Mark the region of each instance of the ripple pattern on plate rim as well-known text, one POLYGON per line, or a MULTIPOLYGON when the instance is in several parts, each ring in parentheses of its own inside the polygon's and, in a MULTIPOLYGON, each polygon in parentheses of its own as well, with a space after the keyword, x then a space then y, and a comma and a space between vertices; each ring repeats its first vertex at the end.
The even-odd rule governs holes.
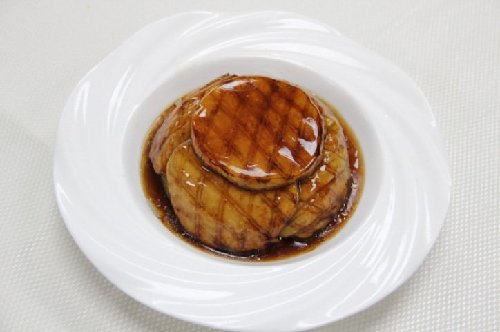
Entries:
POLYGON ((84 253, 107 278, 125 292, 148 306, 180 318, 220 328, 247 330, 303 330, 335 321, 369 306, 393 291, 414 272, 430 249, 441 227, 449 201, 450 177, 433 115, 421 92, 409 78, 394 66, 341 35, 330 27, 295 14, 278 12, 259 12, 247 14, 193 12, 173 16, 149 25, 135 34, 84 77, 70 96, 60 121, 54 167, 54 176, 57 200, 68 229, 84 253), (287 261, 260 265, 229 262, 203 254, 170 235, 155 220, 140 191, 138 164, 140 149, 137 139, 142 139, 155 116, 178 96, 220 74, 225 68, 247 74, 263 74, 289 80, 311 90, 338 107, 358 136, 365 155, 367 183, 358 210, 339 235, 310 254, 287 261))

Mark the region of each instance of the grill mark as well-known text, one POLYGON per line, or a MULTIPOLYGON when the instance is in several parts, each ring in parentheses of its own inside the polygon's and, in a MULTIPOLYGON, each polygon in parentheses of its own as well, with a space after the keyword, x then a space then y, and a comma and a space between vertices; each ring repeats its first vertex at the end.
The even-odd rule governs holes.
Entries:
MULTIPOLYGON (((264 194, 262 197, 263 202, 264 201, 268 208, 270 208, 274 213, 278 213, 281 218, 284 219, 286 217, 280 209, 272 203, 270 201, 264 194)), ((241 156, 241 153, 236 149, 235 151, 241 156)), ((253 199, 254 195, 251 195, 252 199, 253 199)), ((236 125, 241 126, 239 123, 236 125)), ((250 151, 255 151, 255 149, 250 151)), ((245 128, 241 129, 244 130, 244 129, 245 128)), ((222 112, 224 112, 223 110, 222 112)), ((232 144, 231 145, 232 147, 232 144)))
MULTIPOLYGON (((282 97, 288 101, 286 102, 290 104, 290 107, 293 107, 297 109, 298 110, 306 110, 307 103, 307 101, 305 105, 301 106, 300 106, 294 101, 296 100, 291 98, 287 95, 282 95, 282 97)), ((303 92, 301 92, 299 88, 295 87, 293 88, 297 89, 295 91, 296 94, 298 90, 298 92, 299 94, 304 95, 307 97, 309 97, 303 92)), ((310 101, 313 99, 309 98, 307 99, 310 101)), ((311 102, 312 104, 317 106, 315 103, 311 102)), ((313 114, 309 114, 308 112, 308 115, 315 115, 313 114)))
MULTIPOLYGON (((251 227, 256 231, 261 232, 260 227, 256 221, 244 211, 244 210, 231 196, 227 195, 226 198, 229 203, 243 216, 247 218, 251 227)), ((221 186, 216 185, 214 181, 210 177, 206 177, 205 174, 208 174, 209 171, 202 170, 205 172, 202 176, 201 182, 209 184, 218 189, 221 186)), ((201 202, 201 193, 200 196, 196 196, 192 199, 195 199, 195 202, 201 202)), ((225 189, 231 184, 224 182, 222 184, 225 189)), ((219 216, 215 215, 211 215, 216 221, 219 216)), ((209 214, 205 208, 203 204, 202 207, 203 211, 209 214)), ((199 186, 203 190, 204 186, 199 186)), ((180 186, 181 188, 185 188, 184 186, 180 186)), ((217 177, 218 175, 213 174, 217 177)), ((184 191, 189 192, 184 189, 184 191)))
MULTIPOLYGON (((199 221, 200 212, 204 213, 212 218, 217 221, 221 221, 216 217, 218 216, 208 212, 205 205, 199 205, 195 203, 201 202, 201 197, 204 187, 205 186, 198 186, 194 193, 183 185, 183 181, 178 179, 179 178, 174 178, 174 181, 177 185, 179 189, 186 193, 193 203, 193 205, 195 208, 195 229, 197 229, 196 237, 200 238, 202 229, 200 219, 199 221)), ((197 182, 201 182, 204 183, 209 182, 203 173, 206 170, 203 170, 197 180, 197 182)), ((232 236, 236 237, 237 235, 233 230, 225 225, 222 225, 223 229, 229 232, 232 236)), ((180 172, 184 167, 176 167, 176 172, 180 172)))
MULTIPOLYGON (((307 116, 314 117, 314 114, 309 114, 308 105, 307 101, 304 106, 300 107, 296 104, 294 100, 290 99, 287 92, 284 92, 278 95, 283 98, 286 102, 288 107, 288 111, 286 114, 286 121, 284 121, 284 125, 282 127, 293 130, 293 131, 297 132, 297 137, 299 137, 301 132, 304 125, 302 121, 299 128, 291 127, 288 121, 292 109, 292 105, 296 109, 299 116, 307 116)), ((313 156, 308 166, 303 163, 297 157, 300 153, 298 150, 299 142, 297 138, 293 147, 289 147, 294 160, 297 160, 299 165, 304 168, 308 168, 309 165, 315 161, 313 156)), ((322 125, 317 129, 319 129, 319 133, 318 137, 322 137, 322 125)), ((271 103, 271 109, 272 109, 279 114, 279 113, 271 103)), ((309 102, 314 105, 312 98, 308 98, 309 102)), ((320 154, 317 147, 315 154, 316 155, 320 154)), ((286 176, 286 172, 281 171, 281 175, 286 176)), ((269 156, 269 158, 274 159, 274 155, 269 156)), ((284 129, 280 132, 282 136, 284 129)), ((309 155, 305 157, 309 160, 309 155)), ((317 110, 320 115, 319 109, 317 109, 317 110)), ((318 143, 318 148, 320 145, 318 143)), ((278 166, 275 162, 274 164, 278 166)), ((299 93, 303 94, 302 92, 299 93)))
MULTIPOLYGON (((224 155, 228 155, 229 150, 230 151, 234 153, 239 153, 237 154, 241 155, 236 147, 235 148, 234 141, 235 135, 237 134, 235 126, 233 126, 229 132, 226 136, 227 137, 220 137, 225 141, 224 148, 225 148, 224 155)), ((232 117, 226 112, 222 109, 220 107, 221 101, 224 97, 225 91, 221 91, 218 100, 216 113, 221 112, 225 115, 230 119, 232 120, 232 117)), ((236 98, 238 99, 238 104, 236 107, 240 107, 240 98, 236 98)), ((224 130, 223 130, 219 132, 224 132, 224 130)), ((235 95, 238 96, 238 94, 235 95)))
MULTIPOLYGON (((283 175, 283 172, 279 166, 274 160, 278 149, 279 147, 279 143, 281 143, 283 139, 283 136, 284 128, 277 133, 276 138, 274 142, 274 147, 271 155, 268 156, 267 167, 269 170, 271 167, 271 165, 278 168, 281 172, 283 175)), ((284 118, 280 112, 280 117, 279 128, 283 128, 284 125, 288 125, 288 120, 290 113, 291 107, 290 103, 287 102, 288 110, 285 114, 284 118)))
MULTIPOLYGON (((190 191, 185 189, 182 185, 182 181, 176 180, 174 180, 174 181, 180 189, 181 188, 184 193, 189 197, 192 202, 197 202, 196 199, 196 193, 194 194, 190 191)), ((200 206, 200 210, 203 210, 203 213, 215 220, 217 220, 215 215, 211 213, 208 212, 204 207, 205 206, 200 206)), ((224 225, 223 224, 223 229, 229 232, 234 236, 237 236, 237 234, 232 232, 232 230, 224 225)), ((202 227, 200 227, 198 234, 195 234, 197 238, 201 238, 201 231, 202 227)), ((197 218, 199 214, 195 211, 195 218, 197 218)), ((196 206, 196 203, 192 205, 196 206)), ((179 221, 180 223, 180 218, 179 221)))
MULTIPOLYGON (((264 121, 266 112, 263 112, 260 118, 253 135, 250 135, 239 121, 235 121, 235 125, 245 134, 251 139, 258 132, 264 121)), ((278 87, 274 79, 270 87, 271 91, 271 95, 264 95, 260 89, 256 89, 266 102, 268 108, 272 106, 271 100, 273 93, 279 88, 278 87)), ((271 211, 275 213, 279 213, 279 216, 284 220, 286 216, 284 214, 278 206, 274 204, 264 195, 262 197, 267 207, 271 209, 271 211)), ((250 149, 250 156, 244 161, 247 163, 249 159, 253 158, 257 150, 258 149, 250 149)), ((233 146, 234 151, 238 153, 238 155, 242 157, 242 160, 244 160, 240 152, 236 149, 234 149, 234 145, 230 144, 233 146)), ((220 98, 218 98, 217 111, 220 111, 220 98)), ((232 117, 227 114, 224 110, 221 111, 230 118, 232 117)), ((253 203, 254 195, 251 195, 252 205, 253 203)), ((230 138, 229 142, 233 142, 234 140, 230 138)), ((233 126, 233 128, 232 133, 236 132, 235 131, 233 126)), ((263 150, 260 145, 258 146, 263 150)), ((240 94, 235 94, 238 96, 240 94)))
POLYGON ((312 214, 316 214, 315 218, 310 221, 306 222, 308 223, 304 225, 298 223, 296 219, 291 221, 286 227, 293 228, 294 232, 296 235, 304 231, 304 229, 311 226, 311 225, 315 225, 316 222, 324 216, 319 214, 321 214, 321 210, 314 206, 310 206, 310 208, 314 208, 305 210, 309 212, 312 214))
MULTIPOLYGON (((247 161, 252 159, 257 151, 257 149, 251 149, 250 152, 254 152, 249 156, 244 156, 234 145, 232 150, 237 156, 242 158, 243 165, 249 162, 247 161), (248 158, 244 160, 243 158, 248 158)), ((259 130, 257 129, 252 136, 240 122, 234 122, 233 125, 238 127, 241 133, 245 134, 249 138, 247 139, 253 140, 255 136, 259 130)), ((262 151, 265 152, 264 148, 259 141, 254 141, 255 145, 262 151)), ((279 165, 275 164, 278 168, 281 176, 287 173, 286 171, 282 169, 279 165)), ((266 123, 265 115, 264 113, 263 119, 259 121, 258 127, 266 123)), ((223 110, 221 111, 227 115, 227 113, 223 110)), ((225 169, 227 168, 222 165, 220 166, 225 169)), ((273 158, 273 156, 268 156, 268 158, 273 158)), ((267 172, 271 171, 268 168, 266 171, 267 172)), ((240 176, 245 177, 245 174, 240 176)))
MULTIPOLYGON (((255 230, 261 233, 264 233, 260 226, 253 217, 252 217, 239 205, 237 201, 234 200, 231 196, 227 195, 227 200, 241 215, 245 217, 254 230, 255 230)), ((204 182, 208 183, 215 187, 216 188, 220 188, 219 186, 215 185, 215 183, 211 180, 209 178, 205 178, 204 182)), ((232 184, 224 183, 223 183, 224 188, 229 188, 227 187, 232 184)), ((276 208, 280 213, 283 219, 284 219, 284 217, 281 211, 277 208, 276 208)), ((263 201, 267 204, 269 204, 268 203, 267 199, 263 201)), ((273 209, 273 207, 268 205, 269 209, 273 209)), ((255 195, 254 195, 249 196, 253 199, 255 195)), ((265 198, 264 194, 261 197, 265 198)), ((216 176, 218 175, 213 174, 216 176)))
MULTIPOLYGON (((261 232, 260 229, 260 228, 256 222, 253 218, 247 215, 247 214, 236 201, 229 196, 228 195, 227 200, 241 215, 246 217, 248 219, 249 223, 250 226, 256 231, 261 232)), ((206 181, 215 186, 216 187, 213 182, 209 181, 206 181)), ((226 187, 227 189, 227 184, 223 187, 226 187)))
MULTIPOLYGON (((265 117, 265 113, 263 111, 258 119, 258 123, 252 135, 248 135, 248 134, 244 128, 240 128, 245 134, 247 134, 250 139, 256 135, 260 129, 261 126, 265 117)), ((257 151, 257 149, 250 149, 249 153, 246 157, 246 159, 241 159, 243 160, 243 164, 247 164, 249 160, 250 160, 254 158, 257 151)), ((234 123, 240 127, 240 124, 238 120, 234 123)), ((260 93, 258 89, 256 90, 260 93)), ((269 104, 267 101, 265 103, 269 104)), ((259 147, 260 149, 260 144, 259 147)), ((243 155, 242 158, 244 157, 243 155)))
MULTIPOLYGON (((286 100, 287 105, 288 106, 288 111, 285 116, 286 116, 287 120, 285 123, 286 125, 286 129, 291 129, 292 131, 297 132, 297 128, 291 127, 288 121, 290 114, 291 107, 285 93, 285 98, 283 98, 283 93, 279 93, 280 88, 274 79, 273 81, 276 90, 272 89, 273 93, 268 97, 268 107, 281 116, 280 112, 275 108, 272 102, 272 97, 277 89, 278 93, 276 94, 286 100)), ((276 161, 275 157, 276 153, 276 148, 273 152, 273 155, 267 157, 272 160, 272 164, 277 168, 280 173, 280 175, 286 178, 290 178, 291 176, 286 174, 291 173, 287 170, 283 170, 281 167, 276 161)), ((280 137, 283 138, 283 133, 285 129, 284 127, 279 133, 280 137)), ((302 115, 302 109, 297 107, 298 112, 302 115)), ((299 164, 299 169, 304 166, 299 164)), ((292 154, 294 160, 297 159, 292 154)), ((296 142, 298 142, 298 138, 297 140, 296 142)), ((289 151, 292 152, 292 150, 289 151)))
MULTIPOLYGON (((259 131, 261 127, 265 117, 265 112, 262 112, 259 117, 257 126, 256 127, 254 132, 248 137, 251 139, 256 136, 256 135, 259 131)), ((246 161, 244 158, 244 164, 247 164, 249 160, 253 159, 254 158, 257 151, 257 149, 251 149, 249 155, 247 155, 246 161)), ((261 95, 265 100, 268 107, 269 103, 269 102, 261 92, 257 89, 261 95)), ((238 126, 240 125, 239 121, 236 121, 236 122, 238 126)), ((246 133, 246 130, 243 131, 246 133)), ((272 86, 271 89, 272 91, 272 86)), ((259 147, 260 149, 260 144, 259 147)))
MULTIPOLYGON (((270 124, 266 118, 266 113, 264 113, 263 117, 259 118, 263 121, 260 121, 256 131, 251 135, 246 129, 239 121, 235 121, 234 125, 239 127, 240 131, 247 136, 248 140, 252 140, 259 131, 263 124, 270 124)), ((281 176, 287 176, 287 171, 282 169, 280 165, 275 162, 275 156, 273 155, 277 149, 277 146, 271 155, 266 154, 266 158, 267 156, 269 161, 276 167, 279 172, 281 176)), ((257 89, 261 95, 266 100, 269 109, 271 109, 277 113, 280 114, 280 118, 282 118, 281 114, 275 109, 270 100, 272 99, 273 93, 269 96, 263 95, 261 91, 257 89)), ((252 150, 253 153, 250 159, 247 155, 247 160, 243 159, 245 157, 232 145, 232 150, 248 164, 248 160, 253 158, 256 152, 256 149, 252 150)), ((265 152, 264 147, 257 140, 255 143, 261 151, 265 152)), ((222 111, 228 118, 232 119, 232 116, 225 111, 218 109, 218 111, 222 111)), ((285 123, 286 127, 293 130, 297 130, 294 128, 289 126, 289 124, 286 120, 285 123)), ((233 142, 234 137, 225 140, 233 142)), ((278 133, 282 136, 284 129, 278 133)), ((270 167, 267 167, 267 172, 271 171, 270 167)), ((286 116, 287 120, 289 115, 288 116, 288 111, 286 116)), ((297 140, 295 146, 297 146, 298 142, 297 140)), ((301 113, 300 109, 298 112, 301 113)), ((291 108, 289 106, 289 111, 291 108)), ((266 127, 263 128, 266 130, 266 127)))
MULTIPOLYGON (((283 220, 287 219, 285 214, 284 213, 278 206, 279 205, 275 205, 264 195, 262 195, 261 198, 262 200, 271 211, 273 213, 277 213, 282 220, 283 220)), ((298 194, 297 195, 298 197, 298 194)))

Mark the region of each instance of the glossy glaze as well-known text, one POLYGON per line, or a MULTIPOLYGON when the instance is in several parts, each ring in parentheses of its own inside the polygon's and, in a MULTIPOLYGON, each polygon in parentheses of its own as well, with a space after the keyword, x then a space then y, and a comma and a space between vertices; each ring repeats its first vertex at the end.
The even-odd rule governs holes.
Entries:
POLYGON ((254 76, 237 76, 210 89, 202 98, 198 109, 193 116, 191 134, 193 145, 196 152, 206 165, 238 186, 254 189, 269 189, 292 183, 313 171, 320 160, 324 130, 322 114, 319 105, 301 89, 286 82, 266 77, 254 76))

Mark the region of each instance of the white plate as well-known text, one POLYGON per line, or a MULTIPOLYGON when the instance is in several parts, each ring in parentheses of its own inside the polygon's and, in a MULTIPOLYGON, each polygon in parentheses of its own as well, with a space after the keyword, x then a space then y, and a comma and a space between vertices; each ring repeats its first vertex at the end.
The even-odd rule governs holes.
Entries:
POLYGON ((450 178, 436 124, 427 101, 412 81, 396 67, 341 35, 330 27, 295 14, 279 12, 260 12, 245 14, 191 12, 173 16, 151 24, 138 32, 101 62, 82 79, 69 98, 60 121, 54 167, 54 179, 59 207, 69 230, 81 249, 102 274, 123 291, 151 308, 182 319, 214 327, 235 330, 283 331, 308 329, 338 320, 370 306, 397 288, 417 269, 432 246, 442 225, 449 202, 450 178), (311 90, 337 107, 358 136, 365 157, 366 181, 362 198, 353 217, 338 235, 312 252, 292 259, 270 263, 246 263, 225 260, 205 253, 180 240, 160 224, 149 207, 142 193, 139 174, 139 161, 143 139, 154 118, 176 98, 217 76, 227 72, 239 74, 260 74, 288 80, 311 90))

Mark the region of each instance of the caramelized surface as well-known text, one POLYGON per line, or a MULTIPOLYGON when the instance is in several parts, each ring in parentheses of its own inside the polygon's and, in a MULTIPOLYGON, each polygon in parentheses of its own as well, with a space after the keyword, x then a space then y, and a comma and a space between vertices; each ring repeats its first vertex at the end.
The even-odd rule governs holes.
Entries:
POLYGON ((179 221, 186 231, 199 241, 212 248, 228 252, 239 253, 257 249, 262 249, 275 240, 287 222, 296 211, 298 196, 298 189, 296 183, 271 191, 249 191, 236 186, 219 175, 205 168, 194 152, 190 140, 175 149, 167 164, 167 180, 171 203, 179 221))
POLYGON ((298 179, 311 173, 321 158, 324 125, 320 106, 301 89, 285 82, 264 77, 252 76, 248 77, 238 76, 227 80, 209 89, 201 99, 200 106, 193 116, 191 130, 191 136, 196 153, 207 166, 238 186, 253 189, 264 189, 275 188, 292 183, 298 179))

